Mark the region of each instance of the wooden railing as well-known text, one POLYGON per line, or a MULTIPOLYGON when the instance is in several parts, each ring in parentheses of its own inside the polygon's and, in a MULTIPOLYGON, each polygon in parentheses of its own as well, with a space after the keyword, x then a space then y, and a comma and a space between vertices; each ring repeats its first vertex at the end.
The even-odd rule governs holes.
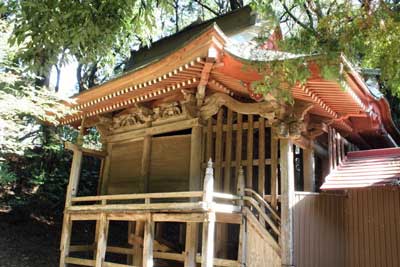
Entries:
MULTIPOLYGON (((243 266, 244 259, 232 260, 215 258, 213 254, 215 222, 232 223, 241 224, 241 229, 245 229, 242 225, 244 223, 243 216, 249 220, 258 227, 260 233, 268 240, 275 251, 279 251, 280 218, 276 211, 255 191, 245 187, 243 169, 240 170, 238 179, 237 194, 214 192, 214 179, 212 166, 209 162, 204 180, 203 191, 194 191, 159 193, 129 194, 71 197, 70 201, 71 205, 65 208, 67 222, 63 227, 70 227, 72 220, 96 220, 98 225, 96 235, 97 244, 85 246, 70 246, 69 242, 71 228, 63 229, 61 262, 63 267, 72 264, 87 266, 131 267, 135 265, 117 264, 104 261, 105 252, 132 255, 136 253, 132 248, 113 247, 107 246, 107 232, 109 220, 144 221, 146 231, 140 245, 143 249, 143 261, 155 258, 179 261, 186 261, 187 252, 177 253, 154 250, 155 246, 154 236, 154 222, 161 222, 170 221, 192 223, 203 223, 203 232, 202 253, 195 256, 193 260, 205 267, 214 266, 243 266), (70 257, 69 252, 75 251, 95 251, 96 256, 94 260, 70 257)), ((239 250, 243 250, 244 243, 240 241, 239 250)))

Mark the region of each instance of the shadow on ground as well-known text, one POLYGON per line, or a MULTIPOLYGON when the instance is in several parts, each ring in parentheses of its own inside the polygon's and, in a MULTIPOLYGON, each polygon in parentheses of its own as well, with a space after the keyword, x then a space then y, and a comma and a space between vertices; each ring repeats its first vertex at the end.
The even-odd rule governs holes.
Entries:
POLYGON ((17 214, 14 212, 8 213, 0 212, 0 267, 35 267, 44 266, 49 267, 58 266, 59 252, 60 224, 30 215, 17 214))

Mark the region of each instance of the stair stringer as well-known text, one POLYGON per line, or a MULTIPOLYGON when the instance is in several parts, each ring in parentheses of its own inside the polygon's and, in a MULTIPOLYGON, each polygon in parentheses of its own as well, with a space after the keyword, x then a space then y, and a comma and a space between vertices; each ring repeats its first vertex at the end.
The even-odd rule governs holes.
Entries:
POLYGON ((244 208, 243 213, 245 216, 247 225, 246 230, 246 266, 251 267, 281 267, 281 262, 280 249, 279 245, 270 233, 262 226, 258 220, 248 208, 244 208))

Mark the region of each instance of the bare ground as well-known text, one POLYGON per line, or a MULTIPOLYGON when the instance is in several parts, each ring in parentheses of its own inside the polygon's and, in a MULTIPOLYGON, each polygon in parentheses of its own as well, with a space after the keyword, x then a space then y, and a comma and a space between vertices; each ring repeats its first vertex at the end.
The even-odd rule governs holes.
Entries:
POLYGON ((0 267, 39 267, 44 266, 49 267, 58 266, 59 251, 58 250, 60 234, 60 227, 59 223, 55 223, 42 218, 30 215, 2 212, 0 210, 0 267))

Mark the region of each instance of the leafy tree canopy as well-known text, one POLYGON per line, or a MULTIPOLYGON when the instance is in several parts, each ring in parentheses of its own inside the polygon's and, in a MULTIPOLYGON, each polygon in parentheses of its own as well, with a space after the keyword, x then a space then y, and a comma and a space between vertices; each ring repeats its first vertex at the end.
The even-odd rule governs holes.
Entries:
MULTIPOLYGON (((375 1, 369 0, 350 1, 304 0, 254 0, 253 5, 261 14, 271 22, 270 26, 280 25, 285 39, 279 44, 282 50, 299 54, 318 55, 325 60, 323 65, 328 66, 323 69, 323 74, 330 79, 339 78, 338 64, 332 65, 332 61, 337 63, 339 56, 342 52, 351 62, 361 68, 376 69, 380 72, 379 78, 383 89, 389 90, 393 94, 399 96, 400 92, 400 1, 396 0, 375 1)), ((290 83, 305 80, 307 76, 307 70, 304 66, 305 61, 295 60, 294 61, 278 62, 271 63, 268 67, 272 69, 272 74, 267 74, 264 83, 257 85, 258 89, 264 92, 271 92, 277 84, 273 75, 280 72, 280 79, 290 83)))
POLYGON ((10 25, 5 21, 0 19, 0 47, 2 47, 2 55, 0 55, 0 158, 12 155, 22 155, 27 148, 31 148, 37 143, 33 138, 38 133, 39 124, 45 122, 57 125, 59 116, 67 115, 68 110, 59 104, 60 99, 56 97, 54 93, 44 88, 41 88, 34 85, 34 76, 28 71, 20 65, 16 63, 15 55, 18 47, 8 45, 7 39, 11 32, 10 25))

